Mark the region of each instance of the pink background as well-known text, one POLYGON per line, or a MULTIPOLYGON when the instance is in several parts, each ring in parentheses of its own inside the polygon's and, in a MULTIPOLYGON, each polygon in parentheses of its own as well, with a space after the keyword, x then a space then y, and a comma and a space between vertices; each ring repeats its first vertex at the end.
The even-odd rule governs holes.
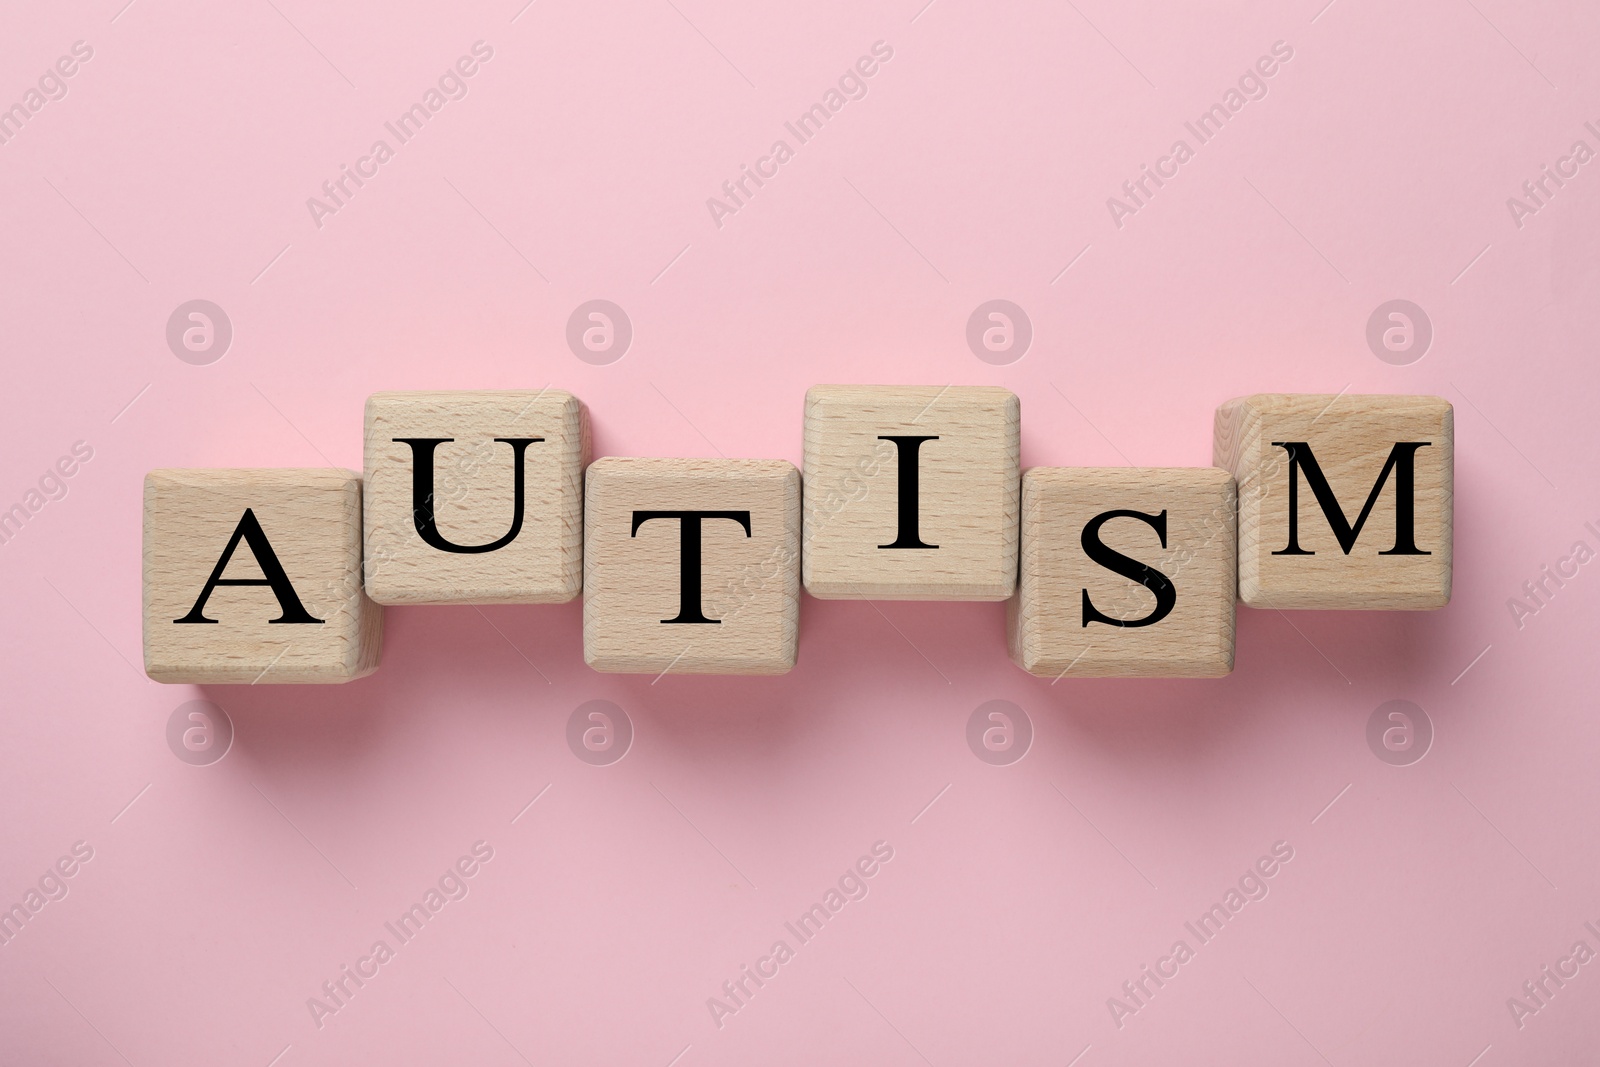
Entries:
POLYGON ((1597 549, 1593 340, 1600 318, 1600 177, 1589 164, 1519 229, 1505 202, 1600 120, 1600 14, 1547 0, 990 4, 951 0, 753 6, 698 0, 411 5, 97 0, 10 8, 0 40, 0 104, 16 100, 78 39, 95 54, 0 152, 7 403, 0 508, 16 503, 80 439, 94 456, 0 551, 6 707, 0 719, 0 903, 16 901, 78 840, 95 855, 0 953, 0 1061, 21 1064, 979 1064, 1545 1064, 1600 1057, 1600 963, 1590 963, 1520 1029, 1505 1002, 1600 922, 1593 648, 1600 584, 1592 563, 1519 628, 1506 603, 1581 538, 1597 549), (1001 605, 804 603, 799 668, 779 680, 602 677, 582 663, 579 606, 390 609, 384 668, 348 687, 167 687, 140 672, 140 481, 152 466, 360 466, 362 400, 380 389, 565 387, 591 405, 598 454, 799 457, 803 389, 827 381, 1000 384, 1022 397, 1026 464, 1208 464, 1214 405, 1256 391, 1437 393, 1457 405, 1455 600, 1438 614, 1240 613, 1236 673, 1212 682, 1034 681, 1005 659, 1001 605), (1279 39, 1295 51, 1267 87, 1119 230, 1105 203, 1279 39), (306 1004, 479 839, 495 850, 469 887, 319 1030, 306 1004), (881 39, 893 60, 739 212, 715 227, 704 203, 881 39), (1295 850, 1270 887, 1119 1029, 1106 1005, 1278 840, 1295 850), (879 839, 895 859, 720 1030, 705 1005, 879 839), (494 57, 340 212, 313 224, 310 198, 479 39, 494 57), (175 707, 202 697, 225 707, 238 733, 225 759, 197 768, 174 758, 163 733, 175 707), (591 698, 624 707, 637 735, 620 763, 590 767, 566 747, 567 716, 591 698), (966 317, 992 297, 1026 308, 1036 337, 1020 362, 991 367, 966 347, 966 317), (636 334, 620 362, 592 367, 566 348, 567 316, 592 297, 621 304, 636 334), (1367 717, 1391 698, 1423 707, 1437 734, 1422 762, 1391 767, 1367 748, 1367 717), (1436 334, 1420 362, 1393 367, 1367 348, 1367 317, 1393 297, 1421 304, 1436 334), (967 748, 967 717, 994 698, 1024 708, 1036 737, 1020 763, 991 767, 967 748), (235 339, 219 362, 190 366, 166 347, 167 316, 194 297, 225 308, 235 339))

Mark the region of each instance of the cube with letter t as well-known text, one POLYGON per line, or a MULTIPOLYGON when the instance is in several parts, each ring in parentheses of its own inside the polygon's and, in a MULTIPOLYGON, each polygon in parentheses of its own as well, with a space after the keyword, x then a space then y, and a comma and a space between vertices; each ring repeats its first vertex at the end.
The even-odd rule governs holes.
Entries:
POLYGON ((590 666, 604 673, 782 675, 795 664, 798 632, 800 507, 800 474, 789 462, 736 459, 607 458, 595 461, 588 470, 585 507, 584 655, 590 666))
POLYGON ((1453 478, 1453 409, 1447 401, 1432 396, 1262 394, 1228 401, 1215 412, 1214 462, 1234 472, 1239 490, 1239 597, 1248 606, 1320 609, 1431 609, 1445 606, 1451 594, 1453 478))
POLYGON ((1234 660, 1236 517, 1235 480, 1219 468, 1032 468, 1023 477, 1020 582, 1007 615, 1008 644, 1013 661, 1040 677, 1214 677, 1230 673, 1234 660))
POLYGON ((997 387, 819 385, 806 392, 804 426, 804 583, 808 592, 821 599, 882 598, 904 600, 993 601, 1009 598, 1016 583, 1018 532, 1020 405, 1016 395, 997 387))
POLYGON ((367 599, 361 583, 361 478, 352 471, 332 468, 308 469, 169 469, 149 472, 144 486, 143 599, 144 656, 147 675, 159 682, 200 684, 323 683, 348 681, 376 670, 381 651, 382 609, 367 599))

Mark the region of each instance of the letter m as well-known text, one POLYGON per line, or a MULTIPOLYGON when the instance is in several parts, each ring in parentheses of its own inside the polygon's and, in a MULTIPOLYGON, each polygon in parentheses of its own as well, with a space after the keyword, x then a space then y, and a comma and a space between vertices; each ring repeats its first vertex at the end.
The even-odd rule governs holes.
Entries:
POLYGON ((12 104, 8 109, 0 110, 0 138, 8 139, 20 132, 23 124, 29 120, 31 114, 23 104, 12 104), (6 125, 9 120, 13 127, 9 132, 6 125))
POLYGON ((23 525, 29 520, 30 514, 22 505, 13 505, 10 509, 0 514, 0 542, 7 541, 21 531, 23 525))
POLYGON ((815 904, 796 921, 799 928, 805 930, 809 922, 814 929, 811 933, 819 932, 831 915, 822 904, 815 904))
POLYGON ((813 105, 797 119, 797 125, 802 132, 806 132, 808 119, 814 128, 813 133, 820 132, 824 124, 830 120, 832 115, 824 105, 819 103, 813 105))
POLYGON ((1395 490, 1395 539, 1393 547, 1377 553, 1381 555, 1430 555, 1432 551, 1420 550, 1415 546, 1415 456, 1418 449, 1430 446, 1431 442, 1395 442, 1355 522, 1348 521, 1308 443, 1303 442, 1272 442, 1273 446, 1285 448, 1289 460, 1288 519, 1288 542, 1285 549, 1274 551, 1272 555, 1311 555, 1316 553, 1300 547, 1298 540, 1298 481, 1301 471, 1344 554, 1349 555, 1385 484, 1393 471, 1395 490))
POLYGON ((8 910, 0 913, 0 939, 8 940, 20 933, 24 924, 31 920, 31 914, 23 905, 15 904, 8 910))
POLYGON ((396 921, 399 929, 412 936, 421 932, 422 928, 433 917, 422 904, 413 904, 411 908, 396 921))

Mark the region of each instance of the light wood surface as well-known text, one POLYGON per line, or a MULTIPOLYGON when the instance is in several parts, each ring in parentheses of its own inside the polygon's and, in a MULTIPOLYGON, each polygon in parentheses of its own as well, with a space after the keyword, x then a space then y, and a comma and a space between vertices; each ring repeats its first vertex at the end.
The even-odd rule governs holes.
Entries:
POLYGON ((1453 508, 1453 409, 1447 401, 1433 396, 1262 394, 1228 401, 1216 411, 1213 462, 1234 472, 1239 488, 1239 596, 1245 605, 1278 608, 1407 610, 1440 608, 1449 602, 1451 591, 1453 508), (1391 469, 1347 555, 1315 493, 1303 461, 1298 462, 1296 543, 1306 554, 1289 554, 1291 464, 1288 450, 1273 442, 1307 444, 1351 532, 1399 442, 1424 444, 1409 451, 1414 468, 1413 545, 1420 554, 1396 554, 1399 467, 1391 469))
POLYGON ((1015 394, 997 387, 820 385, 807 391, 804 418, 804 531, 803 578, 807 591, 818 598, 974 601, 1004 600, 1014 592, 1017 568, 1019 486, 1020 404, 1015 394), (901 463, 907 447, 882 437, 934 437, 917 445, 917 538, 929 548, 889 547, 900 539, 901 463))
MULTIPOLYGON (((147 675, 160 682, 203 684, 329 683, 356 679, 377 669, 381 651, 382 609, 366 597, 361 582, 362 479, 352 471, 333 468, 307 469, 171 469, 150 471, 144 482, 143 603, 144 656, 147 675), (176 623, 189 616, 249 510, 305 614, 320 623, 270 622, 290 614, 274 589, 266 585, 218 585, 209 593, 201 614, 215 623, 176 623)), ((241 537, 220 577, 226 580, 263 580, 269 575, 246 537, 241 537)))
POLYGON ((1023 476, 1020 581, 1007 613, 1008 646, 1014 662, 1039 677, 1217 677, 1233 669, 1235 629, 1235 486, 1229 472, 1216 468, 1032 468, 1023 476), (1127 558, 1116 566, 1131 571, 1135 561, 1153 569, 1170 583, 1170 603, 1163 614, 1158 578, 1137 581, 1092 559, 1084 544, 1087 529, 1091 540, 1127 558), (1113 511, 1131 511, 1150 517, 1149 521, 1128 515, 1096 520, 1113 511), (1153 621, 1141 626, 1116 626, 1099 619, 1099 615, 1121 622, 1153 621))
POLYGON ((795 664, 798 633, 800 531, 800 476, 786 460, 606 458, 595 461, 588 470, 585 524, 584 647, 586 663, 604 673, 781 675, 795 664), (701 614, 715 623, 667 623, 681 615, 683 530, 678 518, 654 518, 634 526, 637 511, 748 512, 749 534, 734 518, 701 519, 701 614))
POLYGON ((559 389, 534 391, 380 392, 367 399, 365 418, 365 578, 368 595, 382 604, 435 604, 562 603, 577 597, 582 585, 583 474, 589 447, 586 412, 577 398, 559 389), (433 518, 437 535, 447 544, 468 547, 492 545, 512 531, 517 447, 507 441, 543 438, 522 448, 524 483, 522 521, 514 537, 502 547, 483 552, 453 552, 428 544, 417 529, 415 496, 416 448, 395 438, 452 440, 433 446, 433 518))

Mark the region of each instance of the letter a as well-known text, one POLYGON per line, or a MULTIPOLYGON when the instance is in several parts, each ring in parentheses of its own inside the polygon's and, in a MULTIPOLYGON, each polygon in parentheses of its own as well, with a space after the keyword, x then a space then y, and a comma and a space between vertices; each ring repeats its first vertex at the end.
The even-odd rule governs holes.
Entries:
POLYGON ((275 624, 321 624, 325 621, 314 618, 304 608, 253 511, 247 508, 190 613, 173 622, 191 624, 216 624, 218 620, 206 618, 203 612, 210 595, 217 586, 269 586, 277 598, 282 614, 269 622, 275 624), (227 579, 221 577, 242 538, 246 542, 262 571, 264 577, 227 579))
POLYGON ((1122 1029, 1124 1025, 1124 1017, 1136 1014, 1137 1009, 1127 1005, 1115 997, 1107 998, 1107 1006, 1118 1030, 1122 1029))
POLYGON ((725 1016, 729 1016, 737 1014, 738 1009, 729 1006, 715 997, 709 997, 706 1002, 712 1020, 718 1029, 722 1029, 725 1024, 723 1020, 725 1016))

